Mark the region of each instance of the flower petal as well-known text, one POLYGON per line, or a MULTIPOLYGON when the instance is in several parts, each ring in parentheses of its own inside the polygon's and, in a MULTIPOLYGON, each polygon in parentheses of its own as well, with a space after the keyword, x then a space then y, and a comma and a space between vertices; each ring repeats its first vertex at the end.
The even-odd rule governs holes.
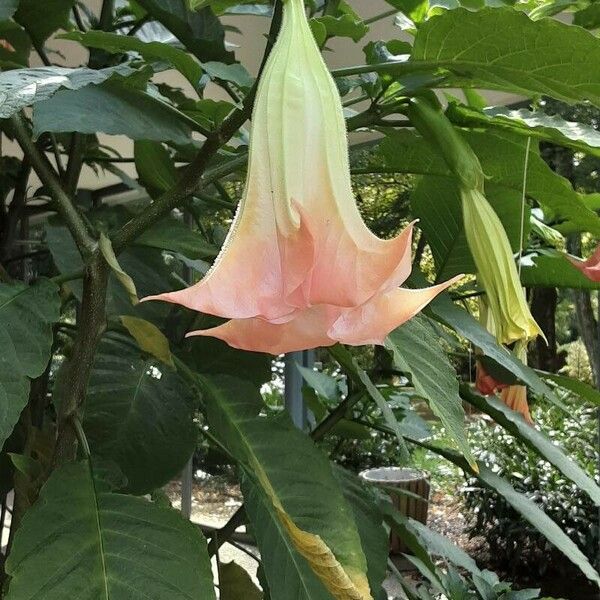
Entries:
POLYGON ((386 336, 393 330, 414 316, 426 306, 434 297, 464 276, 459 275, 446 282, 425 289, 410 289, 400 288, 378 295, 371 300, 358 308, 346 311, 338 318, 328 332, 329 337, 345 344, 354 345, 376 344, 383 345, 386 336))
POLYGON ((284 323, 271 323, 260 318, 240 319, 235 319, 214 328, 190 332, 186 336, 209 336, 218 338, 224 341, 232 347, 244 350, 269 353, 274 355, 335 344, 335 340, 327 336, 327 331, 339 314, 339 309, 321 306, 304 310, 291 320, 284 323))
POLYGON ((600 281, 600 246, 598 246, 591 257, 584 261, 568 256, 569 261, 589 279, 594 282, 599 283, 600 281))
POLYGON ((502 390, 501 395, 502 401, 510 408, 515 411, 520 413, 529 424, 533 424, 533 420, 531 416, 527 400, 527 389, 525 386, 517 385, 512 385, 502 390))

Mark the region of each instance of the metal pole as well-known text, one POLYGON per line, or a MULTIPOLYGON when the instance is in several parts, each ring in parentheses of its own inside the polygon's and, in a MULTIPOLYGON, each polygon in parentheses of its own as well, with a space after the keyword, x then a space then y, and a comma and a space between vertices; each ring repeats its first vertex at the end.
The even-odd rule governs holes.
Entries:
POLYGON ((314 350, 303 350, 305 351, 292 352, 285 355, 285 367, 284 371, 285 377, 284 403, 292 421, 296 427, 302 430, 307 429, 307 412, 302 393, 302 376, 297 366, 300 365, 311 369, 314 366, 315 354, 314 350))
MULTIPOLYGON (((193 486, 193 453, 188 462, 184 468, 181 477, 181 511, 184 518, 189 520, 191 517, 192 502, 193 486)), ((191 269, 184 265, 183 270, 183 276, 186 282, 189 284, 193 283, 193 274, 191 269)), ((193 225, 193 216, 186 211, 184 214, 184 222, 191 229, 193 225)))

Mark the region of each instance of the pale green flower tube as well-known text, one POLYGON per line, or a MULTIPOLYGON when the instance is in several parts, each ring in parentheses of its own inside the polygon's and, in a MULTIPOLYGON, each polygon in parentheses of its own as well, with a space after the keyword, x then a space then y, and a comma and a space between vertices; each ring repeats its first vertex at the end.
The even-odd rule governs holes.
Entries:
POLYGON ((480 191, 463 189, 461 192, 463 216, 466 238, 473 257, 482 286, 486 292, 489 309, 488 327, 498 341, 504 344, 511 344, 519 340, 530 340, 543 333, 531 314, 520 280, 508 238, 501 222, 491 205, 480 191))

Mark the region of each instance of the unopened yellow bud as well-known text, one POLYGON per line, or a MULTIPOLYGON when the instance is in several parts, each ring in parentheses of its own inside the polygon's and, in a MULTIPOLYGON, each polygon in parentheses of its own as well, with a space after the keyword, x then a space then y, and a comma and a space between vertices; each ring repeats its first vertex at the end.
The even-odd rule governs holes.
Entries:
POLYGON ((482 193, 477 190, 461 190, 464 225, 467 241, 474 259, 480 281, 486 293, 491 318, 487 322, 499 343, 510 344, 520 340, 530 340, 543 333, 531 314, 520 280, 508 238, 500 220, 490 204, 482 193))

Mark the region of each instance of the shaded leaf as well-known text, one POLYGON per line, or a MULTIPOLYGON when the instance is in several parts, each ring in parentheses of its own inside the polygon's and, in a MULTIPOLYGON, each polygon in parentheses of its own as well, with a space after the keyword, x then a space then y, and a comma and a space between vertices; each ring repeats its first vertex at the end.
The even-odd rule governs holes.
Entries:
POLYGON ((71 69, 60 67, 41 67, 22 69, 16 69, 0 73, 0 118, 7 118, 25 107, 49 98, 61 88, 75 90, 91 84, 100 84, 116 74, 125 78, 137 72, 127 65, 123 64, 118 66, 95 70, 84 67, 71 69))
POLYGON ((586 383, 567 376, 541 371, 536 372, 542 377, 552 382, 558 386, 575 394, 582 399, 600 407, 600 391, 586 383))
POLYGON ((42 490, 39 501, 26 514, 17 532, 6 568, 11 580, 6 600, 64 600, 68 598, 89 598, 107 600, 127 600, 162 597, 170 600, 215 599, 212 575, 204 538, 197 527, 181 518, 175 510, 162 508, 145 499, 112 493, 106 483, 96 479, 88 462, 69 463, 54 472, 42 490))
POLYGON ((86 32, 72 32, 59 36, 63 39, 76 41, 85 46, 104 50, 111 53, 134 52, 139 53, 146 61, 165 61, 169 63, 185 76, 194 88, 198 87, 202 74, 202 69, 199 63, 186 52, 169 44, 162 42, 145 42, 136 37, 100 31, 88 31, 86 32))
POLYGON ((177 180, 177 172, 174 161, 166 148, 160 142, 140 140, 134 141, 134 157, 136 169, 140 182, 148 192, 151 198, 156 198, 174 186, 177 180))
POLYGON ((68 90, 59 91, 51 98, 35 105, 33 115, 34 133, 36 137, 45 132, 77 132, 91 134, 99 132, 115 135, 124 135, 134 140, 170 141, 184 145, 193 143, 192 132, 196 126, 195 122, 184 115, 172 106, 142 90, 113 81, 108 81, 96 86, 87 86, 74 91, 68 90))
POLYGON ((157 224, 143 233, 136 241, 136 244, 170 251, 183 254, 187 257, 194 259, 199 259, 212 258, 216 257, 219 251, 216 247, 206 241, 198 231, 194 231, 181 220, 174 217, 169 217, 162 220, 157 224))
POLYGON ((463 387, 463 398, 481 411, 491 416, 495 421, 516 438, 552 464, 591 498, 596 505, 600 506, 600 489, 596 484, 575 461, 565 455, 562 449, 540 431, 526 422, 520 413, 513 411, 500 400, 493 395, 486 398, 463 387))
POLYGON ((395 364, 401 370, 409 374, 416 391, 426 400, 434 414, 439 417, 449 436, 468 461, 473 465, 474 461, 467 440, 465 430, 465 417, 460 397, 457 376, 440 344, 440 340, 424 317, 417 315, 389 335, 386 341, 386 347, 392 352, 395 364))
POLYGON ((332 473, 329 461, 307 436, 294 427, 287 414, 283 413, 274 418, 266 419, 258 416, 262 403, 256 388, 230 377, 207 378, 201 375, 199 379, 205 396, 209 423, 215 434, 261 491, 287 537, 334 597, 340 600, 371 598, 366 576, 366 564, 353 516, 332 473), (311 465, 309 472, 303 465, 311 465), (305 502, 308 496, 312 499, 310 503, 305 502))
POLYGON ((52 325, 59 319, 60 303, 57 286, 48 280, 41 280, 30 287, 22 283, 8 284, 0 284, 0 362, 0 447, 4 445, 28 400, 30 384, 28 379, 40 376, 44 371, 50 359, 53 338, 52 325))
POLYGON ((38 44, 42 45, 46 39, 59 29, 69 27, 69 14, 76 0, 45 0, 41 2, 38 0, 20 0, 14 19, 25 28, 34 41, 38 44))
POLYGON ((229 63, 233 61, 233 54, 225 50, 224 39, 224 29, 210 8, 204 8, 198 11, 190 11, 186 5, 186 0, 137 0, 137 3, 161 23, 190 51, 201 61, 221 61, 229 63))
POLYGON ((547 385, 536 375, 535 371, 517 359, 513 353, 498 344, 493 336, 470 314, 465 310, 458 307, 451 300, 448 294, 444 293, 435 298, 425 310, 425 312, 444 324, 450 327, 481 350, 483 354, 496 362, 512 373, 535 392, 543 396, 552 397, 553 393, 547 385))
POLYGON ((84 427, 93 453, 116 462, 128 481, 127 490, 136 493, 146 493, 164 484, 181 471, 195 448, 196 430, 193 420, 193 399, 188 388, 174 371, 154 359, 143 359, 137 352, 116 341, 104 340, 94 362, 87 393, 84 427))
POLYGON ((531 499, 515 490, 509 482, 494 473, 485 463, 478 461, 478 472, 473 471, 463 457, 448 449, 421 442, 420 445, 427 448, 433 452, 442 456, 465 471, 474 475, 486 486, 500 494, 508 503, 540 532, 567 558, 573 563, 591 580, 600 584, 600 576, 594 569, 586 557, 570 538, 562 531, 558 525, 543 512, 531 499))
POLYGON ((221 563, 219 568, 220 600, 261 600, 263 596, 262 592, 256 587, 247 571, 236 563, 232 561, 227 563, 221 563))
MULTIPOLYGON (((580 230, 600 235, 600 217, 586 205, 581 196, 574 190, 569 182, 552 171, 539 154, 536 144, 532 143, 529 151, 526 195, 540 203, 547 218, 556 222, 567 221, 580 230)), ((486 177, 486 194, 498 194, 504 189, 523 194, 523 173, 527 140, 513 133, 505 131, 486 132, 470 131, 462 131, 462 135, 471 146, 479 159, 486 177)), ((389 132, 380 147, 388 165, 398 172, 452 177, 440 154, 436 153, 423 138, 407 130, 389 132)))

